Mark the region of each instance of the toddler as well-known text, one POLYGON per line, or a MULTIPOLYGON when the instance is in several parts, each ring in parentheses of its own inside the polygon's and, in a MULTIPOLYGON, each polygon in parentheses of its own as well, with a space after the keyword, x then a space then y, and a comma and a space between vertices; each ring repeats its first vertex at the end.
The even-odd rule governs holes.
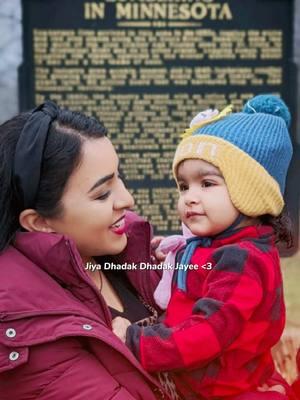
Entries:
POLYGON ((176 151, 173 163, 173 171, 179 191, 178 210, 181 221, 193 235, 186 240, 186 245, 176 252, 174 263, 177 267, 173 275, 171 295, 163 321, 147 327, 132 325, 127 328, 126 342, 146 370, 151 372, 168 371, 182 397, 186 399, 283 399, 292 398, 292 394, 282 378, 275 373, 271 349, 281 336, 285 322, 285 312, 279 254, 275 245, 276 240, 289 237, 284 230, 281 215, 284 205, 283 195, 288 167, 292 156, 292 147, 288 129, 291 114, 283 101, 273 95, 260 95, 248 101, 241 113, 231 113, 228 108, 221 113, 198 123, 187 131, 176 151), (277 384, 285 385, 286 395, 275 392, 259 392, 258 387, 277 384))

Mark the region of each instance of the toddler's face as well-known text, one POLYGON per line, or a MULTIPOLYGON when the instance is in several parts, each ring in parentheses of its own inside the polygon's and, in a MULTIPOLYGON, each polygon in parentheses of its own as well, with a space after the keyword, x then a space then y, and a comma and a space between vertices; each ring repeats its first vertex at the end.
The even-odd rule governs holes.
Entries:
POLYGON ((178 210, 181 220, 186 224, 193 234, 200 236, 213 236, 222 232, 226 229, 237 219, 239 212, 232 203, 223 177, 218 168, 207 162, 199 159, 188 159, 180 163, 177 172, 177 178, 180 194, 178 202, 178 210))

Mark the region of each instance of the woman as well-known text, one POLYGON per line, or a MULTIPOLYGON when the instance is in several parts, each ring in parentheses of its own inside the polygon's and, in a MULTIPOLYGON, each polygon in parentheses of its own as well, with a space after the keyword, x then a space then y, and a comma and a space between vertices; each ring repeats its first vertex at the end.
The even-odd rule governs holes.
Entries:
POLYGON ((118 171, 118 158, 102 124, 93 118, 59 108, 50 100, 29 113, 21 114, 0 126, 0 175, 1 179, 0 214, 0 394, 1 400, 49 399, 140 399, 149 400, 165 397, 155 380, 145 372, 127 348, 112 332, 112 318, 122 315, 133 322, 150 317, 154 303, 152 293, 160 277, 153 271, 129 271, 127 275, 112 271, 107 274, 97 268, 85 269, 99 262, 108 261, 107 255, 114 256, 127 249, 119 261, 150 261, 150 227, 125 211, 133 206, 133 199, 124 186, 118 171), (138 299, 140 294, 145 304, 138 299), (136 257, 136 247, 140 253, 136 257))

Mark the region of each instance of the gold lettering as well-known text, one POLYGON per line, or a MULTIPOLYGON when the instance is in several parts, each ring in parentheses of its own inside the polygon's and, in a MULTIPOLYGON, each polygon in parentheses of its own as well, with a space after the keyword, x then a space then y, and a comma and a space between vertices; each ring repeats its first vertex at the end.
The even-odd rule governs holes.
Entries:
POLYGON ((87 19, 104 19, 105 15, 105 5, 104 3, 100 3, 90 2, 88 3, 84 3, 84 18, 87 19))
POLYGON ((207 6, 201 3, 196 3, 192 5, 191 10, 191 14, 192 18, 199 20, 204 19, 207 15, 207 6))
POLYGON ((217 14, 218 16, 217 12, 221 7, 221 5, 219 4, 211 4, 207 5, 207 8, 210 9, 211 13, 210 12, 210 17, 212 20, 216 20, 217 18, 217 14))
POLYGON ((172 4, 172 7, 170 7, 169 12, 169 19, 174 19, 178 18, 178 5, 176 4, 172 4))
POLYGON ((154 4, 154 14, 156 19, 160 18, 165 19, 167 16, 167 5, 165 4, 154 4))
POLYGON ((134 5, 133 3, 133 19, 139 19, 139 5, 135 3, 134 5))
POLYGON ((199 20, 207 18, 214 20, 232 19, 232 14, 228 4, 212 3, 211 0, 202 0, 202 2, 196 2, 191 5, 187 3, 179 5, 175 3, 154 3, 156 2, 148 3, 116 3, 116 18, 119 19, 136 20, 140 19, 143 20, 150 19, 157 20, 162 19, 177 20, 175 19, 186 20, 190 19, 199 20))
POLYGON ((125 18, 127 19, 131 19, 131 4, 127 3, 128 4, 117 3, 116 6, 116 18, 119 19, 125 18))
POLYGON ((142 3, 140 7, 140 18, 145 19, 145 18, 152 19, 153 17, 153 8, 152 4, 148 4, 142 3))
POLYGON ((187 4, 183 4, 179 6, 180 14, 180 19, 183 20, 188 20, 190 18, 190 14, 189 5, 187 4))
POLYGON ((233 19, 233 17, 229 6, 228 3, 225 3, 223 6, 221 11, 219 17, 220 20, 224 19, 231 20, 233 19))

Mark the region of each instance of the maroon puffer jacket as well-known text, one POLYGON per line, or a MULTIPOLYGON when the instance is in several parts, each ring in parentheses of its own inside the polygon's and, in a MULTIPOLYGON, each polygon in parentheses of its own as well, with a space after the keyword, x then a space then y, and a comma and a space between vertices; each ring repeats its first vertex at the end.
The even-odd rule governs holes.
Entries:
MULTIPOLYGON (((111 318, 105 302, 84 270, 78 251, 72 242, 64 236, 56 234, 27 232, 17 234, 14 246, 10 246, 0 257, 0 400, 27 400, 31 399, 48 400, 100 400, 104 399, 127 400, 139 399, 150 400, 163 397, 161 390, 154 379, 144 371, 129 350, 111 331, 111 318)), ((150 227, 144 222, 135 222, 131 227, 131 236, 126 257, 135 257, 131 250, 139 248, 139 257, 149 257, 150 227), (131 243, 138 238, 139 243, 131 243)), ((131 274, 130 279, 144 298, 151 302, 153 289, 156 285, 159 278, 154 271, 144 270, 131 274)))

